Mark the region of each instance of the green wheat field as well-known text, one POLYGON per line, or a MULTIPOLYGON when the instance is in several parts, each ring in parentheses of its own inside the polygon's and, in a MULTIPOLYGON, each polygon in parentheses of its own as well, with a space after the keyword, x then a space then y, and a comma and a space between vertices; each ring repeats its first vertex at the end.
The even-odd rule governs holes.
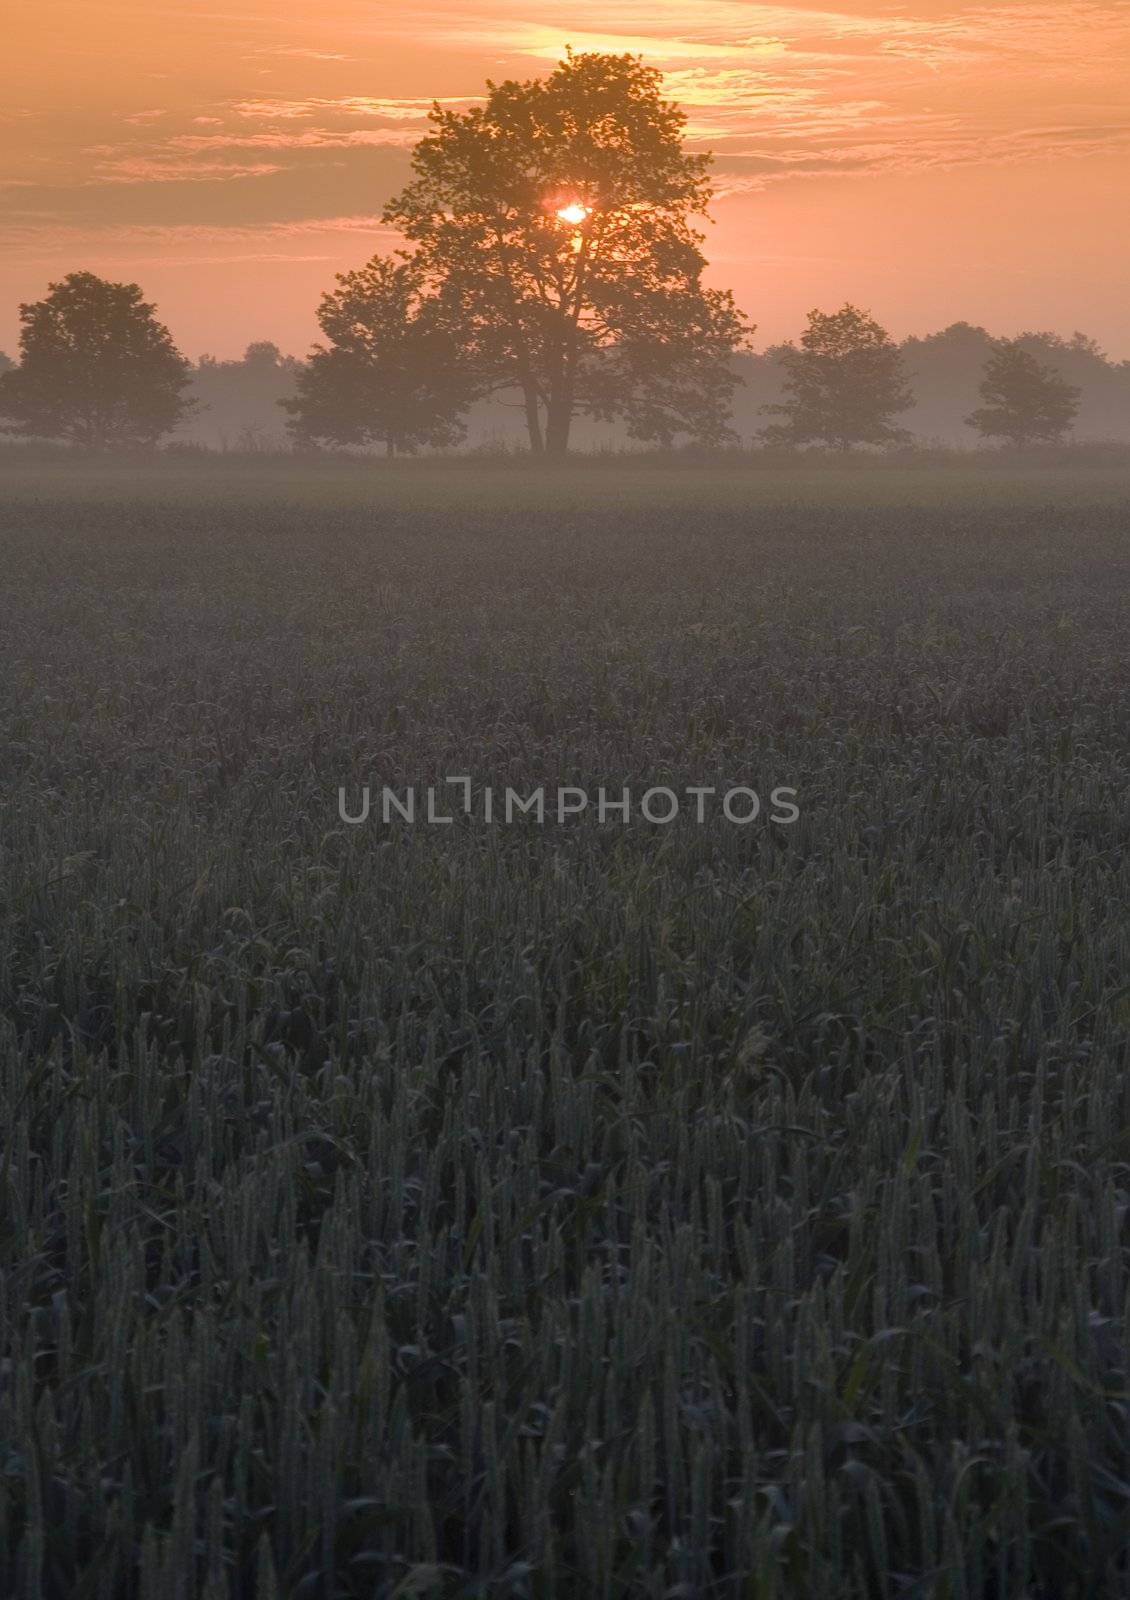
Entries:
POLYGON ((770 467, 750 465, 232 462, 100 466, 6 457, 0 492, 0 1594, 26 1600, 387 1600, 403 1596, 685 1600, 1103 1600, 1130 1592, 1130 471, 1115 467, 770 467), (481 788, 706 786, 796 789, 797 822, 554 820, 342 823, 337 790, 437 784, 453 773, 481 788))

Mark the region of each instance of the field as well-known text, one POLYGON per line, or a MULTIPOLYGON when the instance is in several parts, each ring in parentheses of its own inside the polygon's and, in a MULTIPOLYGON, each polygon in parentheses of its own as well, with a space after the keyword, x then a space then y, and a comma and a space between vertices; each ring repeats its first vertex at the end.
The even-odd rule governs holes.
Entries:
POLYGON ((66 466, 7 461, 0 497, 0 1593, 26 1600, 391 1600, 391 1596, 796 1600, 1105 1600, 1130 1590, 1130 476, 1125 469, 824 469, 588 464, 539 473, 515 464, 66 466), (753 788, 764 808, 751 824, 706 816, 483 820, 481 790, 753 788), (442 788, 448 774, 470 777, 475 809, 445 826, 380 817, 379 789, 442 788), (339 816, 339 787, 354 807, 368 782, 375 808, 362 826, 339 816), (798 821, 774 822, 767 796, 795 788, 798 821))

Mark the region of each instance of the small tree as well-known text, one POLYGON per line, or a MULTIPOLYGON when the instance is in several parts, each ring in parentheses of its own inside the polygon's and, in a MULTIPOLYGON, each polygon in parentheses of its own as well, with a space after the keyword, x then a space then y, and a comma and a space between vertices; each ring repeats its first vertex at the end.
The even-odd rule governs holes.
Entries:
POLYGON ((979 392, 985 404, 965 419, 967 423, 984 437, 1001 439, 1019 448, 1034 442, 1057 442, 1072 424, 1079 409, 1081 390, 1038 359, 1017 340, 999 342, 986 364, 979 392))
POLYGON ((193 408, 184 391, 190 383, 189 363, 178 351, 167 328, 156 320, 154 306, 144 301, 138 285, 109 282, 82 271, 51 285, 44 300, 21 306, 20 365, 0 374, 0 414, 12 431, 26 437, 57 439, 96 449, 152 445, 181 422, 193 408))
POLYGON ((856 444, 883 445, 909 439, 908 431, 894 424, 893 418, 913 405, 900 352, 887 333, 869 314, 847 303, 839 312, 828 314, 813 309, 798 348, 790 343, 783 347, 778 357, 785 370, 784 402, 763 408, 786 419, 761 431, 763 440, 788 444, 822 443, 846 451, 856 444))
POLYGON ((295 438, 341 444, 382 443, 390 456, 399 451, 412 454, 421 446, 457 443, 464 433, 461 417, 474 395, 470 372, 445 321, 440 303, 426 294, 418 264, 404 251, 392 257, 373 257, 362 269, 337 276, 338 288, 324 295, 317 316, 328 343, 316 346, 305 368, 298 375, 296 396, 278 402, 291 415, 290 428, 295 438))

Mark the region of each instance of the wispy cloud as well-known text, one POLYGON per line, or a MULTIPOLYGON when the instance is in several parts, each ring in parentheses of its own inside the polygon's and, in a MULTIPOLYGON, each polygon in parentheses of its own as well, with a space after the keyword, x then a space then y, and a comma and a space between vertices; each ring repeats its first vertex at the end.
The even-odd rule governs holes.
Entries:
POLYGON ((347 62, 356 58, 341 53, 300 46, 267 46, 247 53, 245 59, 255 59, 261 57, 269 57, 328 62, 347 62))
MULTIPOLYGON (((236 115, 250 119, 297 120, 328 113, 351 118, 379 118, 393 120, 424 120, 436 102, 422 98, 410 99, 364 96, 343 97, 310 97, 299 99, 254 98, 235 102, 231 108, 236 115)), ((441 100, 439 104, 464 105, 479 97, 468 96, 441 100)))
POLYGON ((255 132, 224 132, 206 135, 176 135, 169 142, 170 147, 185 152, 193 152, 226 149, 268 149, 281 151, 379 146, 409 147, 417 141, 418 134, 410 130, 387 128, 340 131, 322 128, 310 128, 299 130, 277 128, 255 132))
POLYGON ((208 182, 261 177, 280 171, 279 163, 249 162, 199 161, 167 155, 115 157, 100 164, 88 183, 127 184, 182 182, 208 182))
MULTIPOLYGON (((1123 0, 802 0, 789 4, 755 4, 742 0, 569 0, 485 0, 470 11, 461 0, 420 0, 410 10, 330 0, 289 38, 255 37, 267 14, 209 12, 208 24, 241 39, 230 60, 272 62, 270 92, 245 84, 243 91, 192 106, 144 104, 117 117, 118 138, 76 146, 67 155, 68 176, 85 183, 133 184, 267 179, 318 152, 407 149, 423 131, 434 102, 426 96, 380 92, 396 82, 382 71, 382 55, 403 43, 446 53, 444 106, 474 104, 492 51, 507 72, 537 72, 560 57, 567 41, 576 49, 632 50, 664 70, 666 91, 684 106, 693 143, 713 150, 720 182, 728 192, 751 183, 748 162, 761 160, 760 184, 788 182, 814 172, 874 173, 981 160, 990 162, 1123 149, 1130 65, 1130 2, 1123 0), (462 75, 465 94, 452 93, 451 51, 474 52, 462 75)), ((12 177, 36 178, 32 153, 7 167, 12 177)))
POLYGON ((17 216, 5 234, 13 255, 29 262, 65 258, 86 247, 105 260, 107 248, 121 251, 123 261, 212 259, 216 260, 253 259, 320 260, 329 258, 326 252, 301 251, 303 241, 323 241, 334 247, 343 239, 392 240, 394 236, 373 213, 348 215, 251 226, 237 223, 226 226, 131 224, 98 225, 69 223, 64 217, 22 219, 17 216), (247 251, 246 246, 258 246, 258 251, 247 251))

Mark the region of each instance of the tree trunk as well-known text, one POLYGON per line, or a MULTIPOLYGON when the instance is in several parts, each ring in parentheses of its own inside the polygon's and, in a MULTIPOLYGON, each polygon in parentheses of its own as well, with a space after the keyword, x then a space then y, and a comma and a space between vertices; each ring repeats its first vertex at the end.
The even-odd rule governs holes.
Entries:
POLYGON ((546 432, 546 454, 556 457, 563 457, 568 454, 572 415, 572 407, 566 404, 551 405, 546 432))
POLYGON ((545 448, 539 411, 538 397, 534 385, 527 383, 524 388, 525 409, 531 452, 536 455, 542 454, 545 448))
POLYGON ((578 344, 577 314, 575 310, 566 320, 562 332, 558 366, 553 375, 548 410, 546 436, 547 453, 558 458, 568 455, 571 427, 575 409, 578 344))
POLYGON ((546 429, 546 453, 559 458, 567 455, 575 404, 575 386, 571 361, 567 361, 565 369, 559 382, 554 385, 549 404, 546 429))

